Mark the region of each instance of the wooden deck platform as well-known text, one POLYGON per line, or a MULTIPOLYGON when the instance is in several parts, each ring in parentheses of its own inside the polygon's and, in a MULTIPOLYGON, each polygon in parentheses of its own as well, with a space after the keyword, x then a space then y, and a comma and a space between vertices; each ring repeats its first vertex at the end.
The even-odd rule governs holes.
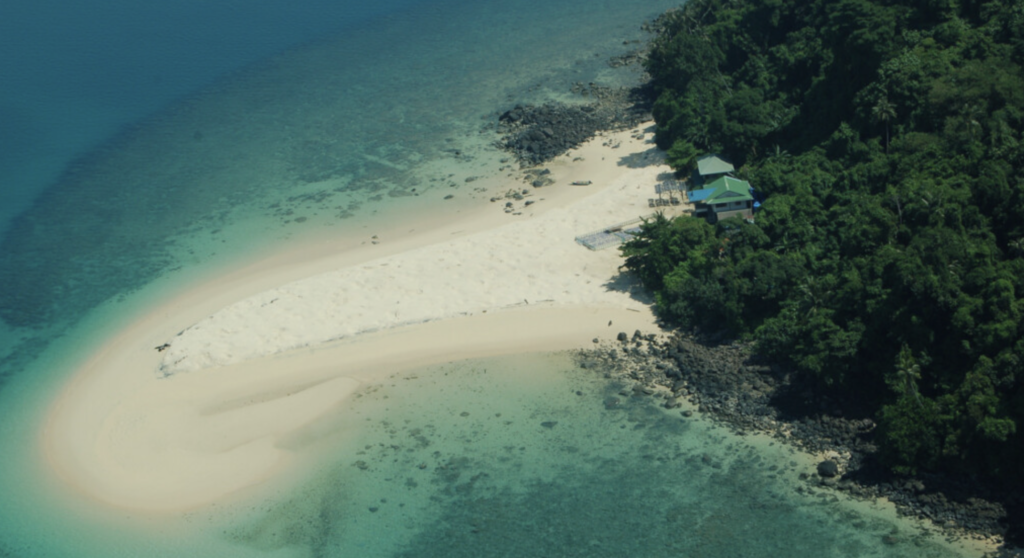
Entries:
POLYGON ((575 237, 576 242, 592 250, 599 250, 619 245, 626 241, 630 240, 635 232, 638 232, 643 221, 652 218, 656 215, 652 213, 606 227, 600 230, 575 237))

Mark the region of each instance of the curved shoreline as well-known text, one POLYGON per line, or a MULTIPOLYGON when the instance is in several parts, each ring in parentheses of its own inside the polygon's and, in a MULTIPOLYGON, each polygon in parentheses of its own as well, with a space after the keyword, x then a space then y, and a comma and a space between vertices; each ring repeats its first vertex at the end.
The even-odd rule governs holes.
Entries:
MULTIPOLYGON (((98 349, 68 382, 49 412, 39 441, 47 464, 71 487, 97 501, 140 511, 167 512, 204 506, 275 478, 304 452, 293 440, 358 388, 383 374, 428 363, 517 352, 584 347, 613 321, 616 329, 652 329, 655 320, 647 306, 612 286, 620 262, 616 251, 592 252, 576 244, 572 236, 649 212, 646 202, 663 167, 646 139, 627 131, 600 137, 548 165, 559 186, 532 191, 537 202, 515 217, 492 205, 417 233, 335 252, 323 244, 277 255, 194 288, 157 308, 98 349), (245 300, 315 281, 318 289, 342 288, 346 271, 362 266, 357 295, 376 300, 403 284, 396 297, 406 308, 419 308, 417 325, 402 325, 401 319, 381 318, 377 307, 354 307, 344 296, 330 303, 325 320, 303 320, 326 309, 317 297, 292 299, 287 314, 296 318, 290 327, 298 342, 275 330, 258 338, 251 334, 258 326, 279 326, 280 314, 262 314, 245 300), (175 351, 212 351, 214 356, 188 371, 163 379, 157 372, 164 354, 153 349, 173 339, 175 351), (227 344, 209 349, 205 332, 190 346, 175 339, 175 332, 212 320, 229 333, 227 344), (453 277, 453 268, 470 256, 484 263, 468 275, 453 277), (520 283, 530 284, 530 296, 545 303, 517 306, 520 283), (437 287, 437 296, 425 298, 409 291, 408 284, 437 287), (590 179, 596 185, 586 189, 565 187, 571 180, 590 179), (406 265, 412 272, 397 281, 391 270, 406 265), (491 286, 479 273, 501 273, 491 286), (449 264, 430 262, 447 253, 449 264), (634 164, 640 155, 647 166, 634 164), (340 333, 331 324, 348 327, 340 333), (452 295, 464 297, 450 305, 452 295)), ((508 188, 523 188, 510 179, 508 188)))

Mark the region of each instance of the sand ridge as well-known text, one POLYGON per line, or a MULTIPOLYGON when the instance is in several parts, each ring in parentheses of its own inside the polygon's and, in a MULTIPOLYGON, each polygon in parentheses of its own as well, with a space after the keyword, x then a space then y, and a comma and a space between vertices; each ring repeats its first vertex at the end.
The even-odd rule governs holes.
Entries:
MULTIPOLYGON (((538 189, 522 215, 506 215, 496 203, 447 222, 420 227, 419 232, 345 250, 324 244, 272 257, 202 285, 159 307, 103 346, 74 375, 53 405, 40 439, 46 461, 61 478, 89 498, 133 510, 163 512, 194 508, 231 497, 245 488, 270 482, 302 459, 308 433, 358 388, 402 369, 473 357, 588 346, 593 337, 656 327, 649 306, 633 296, 617 277, 621 259, 615 249, 593 252, 575 243, 574 236, 651 212, 647 200, 654 196, 654 184, 668 172, 647 133, 642 139, 627 131, 600 137, 548 166, 558 186, 538 189), (568 186, 571 180, 592 180, 590 187, 568 186), (153 348, 165 342, 171 347, 161 353, 153 348)), ((345 427, 334 425, 332 444, 345 440, 345 427)), ((507 188, 523 188, 514 179, 507 188)))

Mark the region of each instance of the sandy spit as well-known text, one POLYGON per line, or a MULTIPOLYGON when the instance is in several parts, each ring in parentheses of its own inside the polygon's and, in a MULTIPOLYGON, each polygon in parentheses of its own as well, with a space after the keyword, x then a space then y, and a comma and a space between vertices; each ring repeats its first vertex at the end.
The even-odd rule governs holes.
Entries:
MULTIPOLYGON (((193 509, 228 499, 282 479, 314 451, 306 434, 358 389, 394 372, 435 363, 518 352, 586 347, 594 337, 612 338, 620 331, 656 330, 649 305, 629 291, 617 270, 622 263, 615 248, 593 252, 574 242, 578 235, 651 213, 647 199, 655 197, 654 186, 669 171, 647 133, 642 139, 629 131, 601 136, 548 166, 557 184, 532 191, 530 206, 517 203, 518 216, 503 212, 503 202, 486 205, 452 219, 418 223, 415 231, 379 236, 379 244, 309 244, 250 263, 167 301, 99 348, 73 376, 55 400, 39 438, 47 464, 70 488, 103 504, 156 513, 193 509), (573 180, 592 181, 590 186, 570 186, 573 180), (153 348, 166 342, 170 347, 160 353, 153 348)), ((333 443, 344 443, 344 426, 334 425, 333 443)), ((521 181, 509 179, 507 189, 523 189, 521 181)))

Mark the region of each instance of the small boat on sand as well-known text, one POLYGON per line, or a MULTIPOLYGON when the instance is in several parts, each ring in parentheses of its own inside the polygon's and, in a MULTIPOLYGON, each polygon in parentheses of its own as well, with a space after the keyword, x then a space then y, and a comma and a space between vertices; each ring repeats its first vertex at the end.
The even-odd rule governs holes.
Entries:
POLYGON ((588 180, 586 181, 575 181, 571 182, 571 185, 576 186, 587 186, 592 184, 592 181, 588 180))

